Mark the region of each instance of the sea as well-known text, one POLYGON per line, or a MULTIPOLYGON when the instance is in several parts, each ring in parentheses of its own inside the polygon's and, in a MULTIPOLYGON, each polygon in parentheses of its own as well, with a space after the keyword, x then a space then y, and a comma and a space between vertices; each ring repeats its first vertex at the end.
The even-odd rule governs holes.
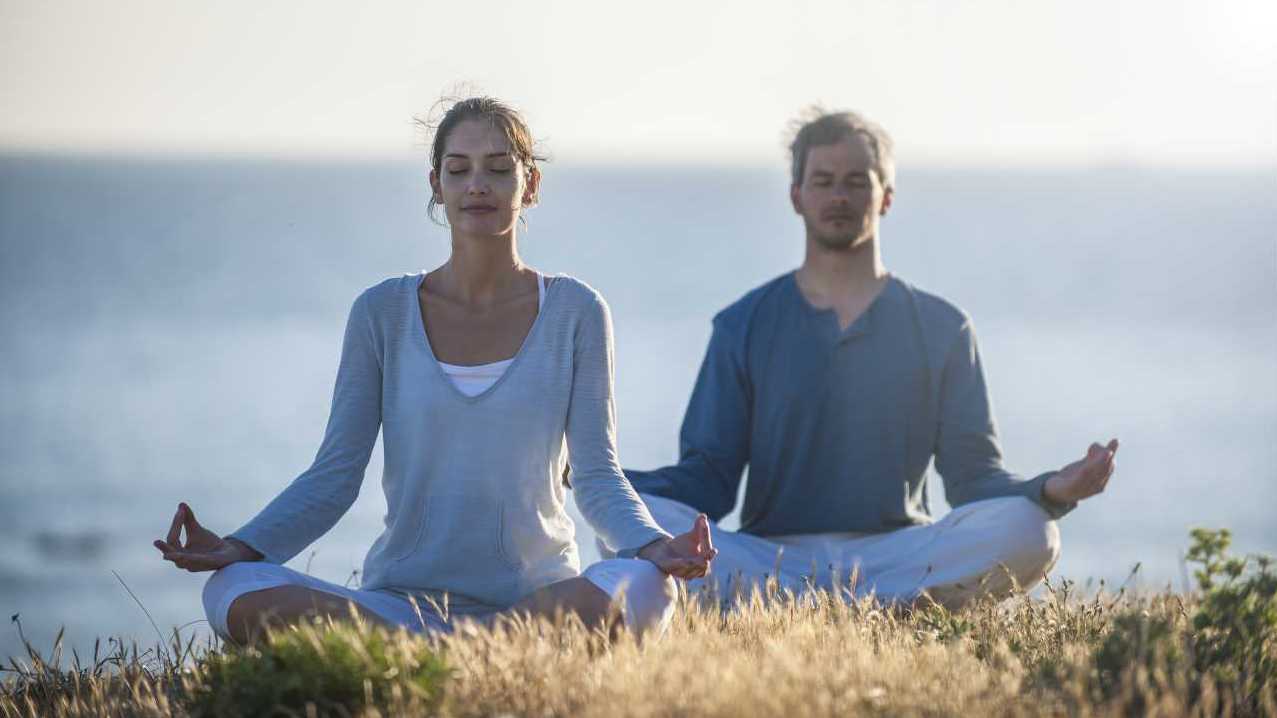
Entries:
MULTIPOLYGON (((388 277, 433 268, 449 256, 448 230, 429 220, 423 159, 71 156, 0 154, 0 643, 0 660, 25 655, 24 639, 46 656, 63 628, 65 652, 85 656, 114 638, 146 649, 174 636, 206 641, 200 594, 204 578, 165 563, 150 542, 165 535, 178 501, 189 502, 204 525, 223 533, 238 527, 311 463, 325 427, 346 312, 359 291, 388 277)), ((1184 590, 1193 584, 1183 557, 1192 527, 1229 528, 1238 553, 1277 552, 1277 168, 1019 167, 909 166, 900 167, 895 205, 882 223, 883 258, 893 274, 956 303, 973 317, 1009 469, 1030 476, 1078 459, 1092 441, 1121 440, 1118 468, 1105 493, 1085 502, 1061 522, 1064 550, 1055 575, 1088 590, 1184 590)), ((552 163, 545 167, 541 206, 530 211, 518 242, 523 259, 543 272, 575 275, 604 294, 614 314, 620 458, 626 467, 653 468, 676 460, 678 428, 708 339, 712 315, 748 290, 799 265, 803 251, 802 225, 788 204, 785 166, 552 163)), ((359 499, 337 526, 289 564, 334 582, 357 585, 363 555, 382 527, 381 448, 375 450, 359 499)), ((591 530, 576 514, 583 561, 597 558, 591 530)), ((931 471, 933 509, 946 513, 942 480, 931 471)))

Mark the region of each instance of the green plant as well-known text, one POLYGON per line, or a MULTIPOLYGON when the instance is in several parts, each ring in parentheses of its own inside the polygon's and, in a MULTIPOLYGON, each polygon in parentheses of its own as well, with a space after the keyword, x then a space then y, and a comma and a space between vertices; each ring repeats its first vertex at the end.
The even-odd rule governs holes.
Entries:
POLYGON ((1267 556, 1232 557, 1226 553, 1232 538, 1227 528, 1216 531, 1198 528, 1190 532, 1194 542, 1187 555, 1187 560, 1200 566, 1195 573, 1202 595, 1192 622, 1193 631, 1192 644, 1196 666, 1199 671, 1213 679, 1220 689, 1231 693, 1231 698, 1239 709, 1257 712, 1265 700, 1271 701, 1277 688, 1277 575, 1273 571, 1273 560, 1267 556))
POLYGON ((392 707, 394 713, 414 712, 439 705, 450 669, 426 641, 364 625, 347 625, 321 621, 271 632, 263 644, 248 648, 208 654, 197 668, 188 693, 188 707, 194 716, 261 715, 316 712, 322 715, 348 715, 379 706, 392 707))

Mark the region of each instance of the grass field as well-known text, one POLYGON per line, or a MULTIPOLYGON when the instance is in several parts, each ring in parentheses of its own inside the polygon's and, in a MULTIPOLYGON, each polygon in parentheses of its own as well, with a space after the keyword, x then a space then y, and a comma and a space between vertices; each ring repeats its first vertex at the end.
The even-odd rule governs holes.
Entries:
POLYGON ((853 600, 821 592, 802 597, 759 593, 733 611, 687 599, 665 637, 640 643, 624 632, 616 641, 573 620, 512 622, 497 631, 465 630, 437 641, 353 624, 312 623, 272 634, 269 642, 248 650, 178 643, 139 653, 112 642, 110 654, 90 659, 32 655, 11 665, 0 696, 0 715, 275 715, 616 716, 1051 715, 1277 715, 1277 603, 1274 577, 1266 558, 1230 559, 1227 532, 1200 532, 1193 550, 1200 590, 1187 594, 1131 595, 1122 590, 1081 595, 1068 581, 1050 583, 1043 597, 981 602, 955 614, 935 605, 906 612, 884 610, 870 599, 853 600))

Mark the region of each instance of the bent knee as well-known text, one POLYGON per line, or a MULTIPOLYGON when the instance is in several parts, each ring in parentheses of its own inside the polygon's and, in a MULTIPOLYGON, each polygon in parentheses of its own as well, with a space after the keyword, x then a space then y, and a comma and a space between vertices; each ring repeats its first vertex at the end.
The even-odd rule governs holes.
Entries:
POLYGON ((230 626, 243 624, 254 619, 253 613, 242 599, 248 595, 286 584, 286 569, 275 564, 260 562, 237 562, 224 567, 213 573, 205 583, 202 593, 202 601, 207 619, 216 633, 224 638, 232 637, 230 626))
POLYGON ((613 559, 599 562, 587 568, 583 575, 610 596, 613 601, 621 600, 625 624, 634 632, 645 633, 653 630, 663 633, 672 617, 677 597, 677 588, 674 580, 650 562, 642 559, 613 559))
POLYGON ((1012 572, 1022 586, 1027 587, 1036 584, 1056 563, 1061 553, 1061 539, 1058 525, 1043 508, 1029 499, 1022 497, 1009 497, 1001 501, 999 521, 1003 534, 999 543, 1004 549, 1001 553, 1000 559, 1012 572))

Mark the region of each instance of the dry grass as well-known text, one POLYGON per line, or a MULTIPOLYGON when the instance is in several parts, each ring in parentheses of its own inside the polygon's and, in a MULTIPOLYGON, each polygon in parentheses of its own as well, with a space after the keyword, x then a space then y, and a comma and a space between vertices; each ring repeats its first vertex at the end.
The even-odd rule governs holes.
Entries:
MULTIPOLYGON (((1188 634, 1195 598, 1179 595, 1073 597, 1067 583, 1051 587, 1045 600, 987 601, 956 614, 935 607, 900 616, 867 600, 846 601, 822 593, 803 599, 773 595, 727 613, 686 601, 667 636, 641 645, 626 633, 614 642, 572 620, 515 622, 495 632, 469 629, 435 642, 401 633, 389 635, 363 626, 306 625, 277 635, 261 650, 244 652, 177 644, 144 654, 119 651, 92 664, 59 669, 55 659, 15 662, 0 694, 0 716, 53 715, 255 715, 279 708, 279 715, 655 716, 1009 715, 1215 715, 1235 712, 1209 679, 1196 681, 1135 631, 1119 665, 1106 665, 1101 648, 1119 626, 1163 624, 1180 637, 1188 634), (363 687, 352 694, 333 687, 333 664, 363 687), (291 683, 296 690, 283 699, 243 688, 247 682, 264 689, 291 683)), ((1277 715, 1272 695, 1261 697, 1257 715, 1277 715)))

